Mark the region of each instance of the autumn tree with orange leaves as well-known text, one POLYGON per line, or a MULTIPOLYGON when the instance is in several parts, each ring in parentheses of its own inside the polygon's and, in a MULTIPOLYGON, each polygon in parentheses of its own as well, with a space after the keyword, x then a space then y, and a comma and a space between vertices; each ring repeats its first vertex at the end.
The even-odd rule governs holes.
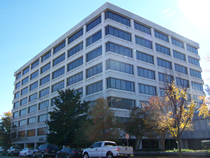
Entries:
POLYGON ((91 142, 107 140, 110 140, 117 141, 120 135, 120 131, 118 127, 117 121, 113 109, 112 111, 108 105, 107 106, 107 102, 104 98, 100 98, 98 99, 97 99, 95 104, 89 108, 89 114, 88 112, 89 120, 89 124, 86 129, 86 133, 88 141, 91 142))
POLYGON ((171 109, 168 105, 164 98, 159 97, 155 96, 150 98, 149 103, 148 105, 143 105, 145 111, 145 115, 144 120, 145 120, 145 124, 151 128, 152 128, 156 135, 160 137, 161 147, 161 151, 164 151, 165 149, 165 136, 170 133, 169 130, 167 119, 167 115, 168 113, 171 109))

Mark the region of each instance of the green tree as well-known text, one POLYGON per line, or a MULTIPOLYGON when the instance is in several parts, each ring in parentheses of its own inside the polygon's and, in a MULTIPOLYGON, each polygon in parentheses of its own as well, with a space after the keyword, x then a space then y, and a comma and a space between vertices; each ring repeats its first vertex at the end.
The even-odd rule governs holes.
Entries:
POLYGON ((168 126, 167 117, 166 117, 168 112, 170 111, 170 108, 164 98, 155 96, 156 97, 151 97, 149 101, 149 105, 144 105, 145 115, 144 119, 147 126, 149 126, 155 132, 155 136, 159 136, 160 137, 161 147, 161 151, 164 151, 165 149, 165 135, 168 134, 169 134, 169 130, 168 126))
POLYGON ((87 115, 87 111, 89 102, 83 101, 83 104, 81 101, 80 93, 76 94, 74 90, 75 89, 66 89, 65 91, 61 90, 62 91, 58 91, 59 96, 56 98, 54 103, 56 107, 55 107, 53 111, 49 112, 50 116, 50 120, 46 121, 49 128, 50 133, 47 136, 47 142, 60 145, 71 145, 75 144, 75 140, 79 140, 76 138, 77 134, 81 127, 83 121, 86 120, 87 115))
POLYGON ((1 117, 0 128, 0 137, 1 143, 3 146, 10 147, 11 145, 12 138, 11 137, 11 121, 12 115, 10 111, 9 112, 5 112, 2 118, 1 117))
POLYGON ((89 108, 89 114, 88 112, 89 119, 87 127, 86 134, 87 137, 89 142, 93 142, 101 140, 111 140, 115 141, 119 138, 120 134, 120 130, 119 130, 117 121, 113 109, 112 111, 108 105, 107 106, 107 102, 104 98, 101 98, 97 99, 95 104, 89 108))
POLYGON ((128 132, 128 134, 136 137, 135 144, 135 149, 138 150, 143 136, 147 136, 145 135, 147 134, 149 130, 147 128, 146 123, 144 119, 145 115, 145 113, 144 109, 140 109, 139 107, 134 107, 130 112, 130 118, 126 125, 124 129, 127 134, 128 132))

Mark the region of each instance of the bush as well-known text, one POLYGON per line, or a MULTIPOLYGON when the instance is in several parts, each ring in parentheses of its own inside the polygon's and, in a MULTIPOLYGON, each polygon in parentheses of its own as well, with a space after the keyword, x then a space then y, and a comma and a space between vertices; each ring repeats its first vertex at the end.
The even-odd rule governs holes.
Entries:
POLYGON ((201 143, 202 148, 203 146, 203 150, 209 150, 210 148, 210 140, 202 140, 201 143))

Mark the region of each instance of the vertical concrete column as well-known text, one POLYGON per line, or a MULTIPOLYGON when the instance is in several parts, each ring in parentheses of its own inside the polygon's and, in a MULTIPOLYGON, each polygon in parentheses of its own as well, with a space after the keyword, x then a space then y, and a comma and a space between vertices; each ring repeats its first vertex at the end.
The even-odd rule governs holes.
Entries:
POLYGON ((139 149, 142 149, 142 139, 140 143, 139 149))
POLYGON ((86 63, 86 50, 85 52, 86 48, 86 25, 84 25, 83 28, 83 92, 82 97, 85 98, 86 92, 85 82, 86 78, 86 73, 85 69, 86 65, 85 67, 86 63))
POLYGON ((105 19, 105 12, 102 12, 101 15, 101 23, 103 24, 101 24, 102 40, 102 60, 103 58, 102 63, 103 79, 103 95, 105 96, 103 96, 106 100, 106 76, 105 78, 106 74, 106 62, 105 58, 106 52, 105 35, 105 27, 104 23, 105 19))

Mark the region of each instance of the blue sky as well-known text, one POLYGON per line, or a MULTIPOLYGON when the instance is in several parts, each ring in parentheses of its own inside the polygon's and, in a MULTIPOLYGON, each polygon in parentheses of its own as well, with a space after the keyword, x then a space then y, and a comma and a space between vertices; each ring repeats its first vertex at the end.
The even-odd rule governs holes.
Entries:
POLYGON ((210 40, 210 23, 209 18, 210 12, 208 7, 210 4, 210 0, 130 0, 53 0, 0 0, 0 70, 1 74, 0 81, 0 115, 11 110, 12 110, 12 103, 15 77, 14 76, 14 72, 49 45, 58 38, 86 17, 106 2, 108 1, 113 4, 138 15, 173 31, 199 43, 200 45, 199 54, 201 57, 201 66, 203 71, 202 75, 206 85, 209 81, 207 80, 208 74, 206 71, 209 67, 209 63, 205 62, 205 58, 210 52, 209 44, 210 40))

